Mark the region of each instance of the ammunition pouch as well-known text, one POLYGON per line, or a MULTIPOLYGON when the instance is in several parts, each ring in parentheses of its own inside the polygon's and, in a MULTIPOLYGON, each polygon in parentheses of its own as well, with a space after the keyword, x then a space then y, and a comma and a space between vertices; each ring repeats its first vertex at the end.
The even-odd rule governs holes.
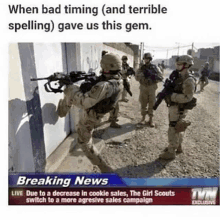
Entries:
POLYGON ((186 103, 185 103, 183 108, 186 110, 191 110, 196 106, 197 100, 194 96, 193 98, 190 102, 186 103))
POLYGON ((176 133, 183 132, 187 129, 186 128, 192 123, 190 121, 182 120, 179 121, 178 120, 175 126, 176 133))

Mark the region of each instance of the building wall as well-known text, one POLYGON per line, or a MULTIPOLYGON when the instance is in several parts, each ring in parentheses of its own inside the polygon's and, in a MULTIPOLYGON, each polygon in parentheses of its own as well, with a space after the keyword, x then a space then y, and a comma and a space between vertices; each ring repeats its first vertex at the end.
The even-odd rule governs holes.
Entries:
POLYGON ((21 171, 33 172, 35 171, 34 160, 32 152, 31 143, 31 138, 29 126, 29 116, 27 111, 26 100, 22 75, 21 63, 20 58, 18 44, 10 44, 9 47, 9 107, 8 105, 9 113, 9 145, 9 171, 14 172, 23 172, 21 171))
POLYGON ((218 73, 220 73, 220 60, 216 60, 214 61, 213 72, 218 73))
POLYGON ((134 55, 134 51, 130 48, 128 43, 104 43, 104 45, 105 45, 118 50, 126 54, 134 55))
POLYGON ((98 75, 101 70, 100 63, 101 59, 101 55, 103 48, 103 44, 101 43, 82 43, 80 44, 81 52, 81 62, 82 70, 86 72, 92 71, 96 73, 98 75))
POLYGON ((9 150, 9 158, 10 163, 9 170, 13 172, 43 172, 45 167, 46 159, 66 137, 70 131, 69 122, 69 118, 58 118, 56 111, 56 109, 59 99, 63 97, 63 94, 47 93, 44 88, 44 84, 47 81, 30 81, 31 78, 47 77, 57 71, 64 71, 63 64, 63 52, 61 43, 49 44, 44 44, 20 43, 18 44, 10 44, 9 47, 9 150))
MULTIPOLYGON (((63 93, 49 93, 45 91, 44 86, 46 81, 42 80, 43 81, 38 81, 39 91, 41 104, 43 124, 45 148, 46 152, 46 157, 48 157, 56 148, 70 132, 70 126, 68 116, 65 118, 59 118, 56 111, 57 105, 60 99, 63 98, 63 93)), ((65 72, 63 65, 63 55, 65 58, 65 51, 62 51, 62 47, 61 43, 46 43, 48 44, 40 43, 34 43, 34 52, 36 67, 37 76, 38 78, 42 77, 49 76, 55 72, 65 72)))

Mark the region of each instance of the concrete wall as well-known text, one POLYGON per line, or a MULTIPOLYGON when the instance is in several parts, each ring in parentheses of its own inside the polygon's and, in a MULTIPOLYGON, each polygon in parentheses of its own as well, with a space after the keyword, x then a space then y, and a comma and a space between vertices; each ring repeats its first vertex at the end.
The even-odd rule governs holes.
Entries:
POLYGON ((214 61, 213 72, 219 73, 220 75, 220 61, 218 60, 216 60, 214 61))
POLYGON ((18 44, 10 44, 9 47, 9 107, 8 105, 9 113, 9 171, 14 172, 21 172, 27 170, 27 172, 35 172, 34 160, 32 152, 31 142, 31 138, 29 126, 29 116, 27 111, 26 100, 23 81, 22 74, 21 64, 19 52, 18 44))
POLYGON ((63 94, 47 93, 44 89, 44 83, 47 81, 30 81, 31 78, 47 77, 57 71, 64 71, 64 55, 65 55, 62 44, 58 43, 52 44, 44 44, 21 43, 17 44, 10 44, 9 47, 9 170, 13 172, 43 172, 45 167, 46 159, 64 139, 70 131, 69 121, 69 117, 59 119, 56 110, 59 99, 63 97, 63 94))
MULTIPOLYGON (((38 81, 39 91, 41 103, 42 114, 44 134, 45 147, 46 153, 47 158, 56 148, 70 132, 69 115, 65 118, 58 118, 56 111, 57 106, 59 99, 63 98, 63 93, 47 93, 44 88, 45 81, 41 80, 43 81, 38 81)), ((63 55, 65 58, 65 51, 62 51, 62 47, 61 43, 46 43, 48 44, 40 43, 34 43, 34 52, 36 67, 37 77, 43 77, 48 76, 56 72, 65 72, 63 65, 63 55)))
POLYGON ((81 43, 80 45, 81 57, 82 61, 81 59, 82 70, 88 72, 91 70, 92 71, 97 73, 95 74, 99 74, 100 70, 101 72, 100 63, 101 59, 101 55, 103 48, 103 44, 101 43, 81 43))

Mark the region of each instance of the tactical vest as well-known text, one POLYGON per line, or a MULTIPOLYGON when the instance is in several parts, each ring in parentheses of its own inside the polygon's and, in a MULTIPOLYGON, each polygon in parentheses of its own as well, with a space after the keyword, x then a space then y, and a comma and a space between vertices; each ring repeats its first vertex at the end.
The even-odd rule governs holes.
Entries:
POLYGON ((201 72, 201 75, 204 77, 208 77, 209 75, 210 70, 208 68, 204 68, 201 72))
POLYGON ((120 93, 120 89, 119 85, 120 85, 118 80, 109 80, 108 83, 112 84, 113 92, 111 96, 104 99, 97 103, 97 104, 93 106, 88 110, 94 110, 96 113, 101 114, 105 114, 109 112, 114 109, 115 106, 118 100, 117 98, 119 93, 120 93))
MULTIPOLYGON (((174 93, 178 93, 179 94, 183 93, 183 79, 180 77, 178 77, 175 81, 176 86, 174 88, 174 93)), ((194 79, 195 83, 195 86, 196 84, 196 80, 194 76, 190 74, 189 75, 185 80, 190 77, 192 77, 194 79)), ((196 86, 195 87, 195 92, 196 90, 196 86)))
POLYGON ((152 71, 153 73, 157 73, 157 69, 155 65, 154 64, 150 64, 148 65, 144 64, 141 68, 141 70, 146 70, 144 69, 152 71))
MULTIPOLYGON (((184 103, 179 104, 179 107, 182 112, 185 108, 185 110, 189 110, 193 109, 196 105, 197 99, 193 97, 193 98, 190 102, 184 103)), ((175 81, 176 87, 175 85, 174 92, 175 93, 182 94, 183 92, 183 79, 180 77, 178 77, 175 81)), ((195 85, 196 85, 196 81, 195 77, 190 74, 189 75, 187 78, 192 77, 194 79, 195 83, 195 85)), ((196 91, 196 86, 195 87, 195 93, 196 91)))

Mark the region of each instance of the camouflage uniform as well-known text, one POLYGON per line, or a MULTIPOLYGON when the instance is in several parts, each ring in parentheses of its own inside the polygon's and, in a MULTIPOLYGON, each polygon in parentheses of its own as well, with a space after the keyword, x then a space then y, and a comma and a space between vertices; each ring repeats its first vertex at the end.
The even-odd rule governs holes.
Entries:
MULTIPOLYGON (((127 71, 129 68, 130 67, 127 63, 123 62, 122 63, 122 69, 121 74, 122 72, 122 78, 128 80, 126 81, 130 82, 131 78, 132 77, 127 75, 127 71)), ((129 100, 126 98, 128 93, 127 92, 125 88, 124 88, 122 93, 122 97, 121 101, 127 102, 129 100)), ((122 58, 122 62, 124 60, 128 61, 126 60, 128 59, 127 56, 123 56, 122 58)))
POLYGON ((145 119, 146 114, 148 114, 150 119, 149 122, 151 127, 152 126, 153 128, 154 125, 152 121, 153 115, 154 117, 153 110, 153 106, 155 102, 156 96, 156 91, 158 87, 157 84, 160 81, 155 81, 150 78, 146 78, 143 73, 144 69, 149 70, 157 74, 162 77, 161 71, 160 71, 158 67, 150 63, 147 65, 145 64, 141 66, 141 67, 137 72, 135 75, 135 79, 140 83, 140 90, 139 101, 141 105, 141 109, 142 121, 141 121, 142 123, 145 119))
MULTIPOLYGON (((98 125, 105 114, 113 108, 118 109, 117 105, 123 88, 122 81, 120 75, 116 73, 121 68, 121 64, 118 63, 118 61, 121 63, 119 58, 113 54, 107 54, 103 56, 101 61, 101 65, 104 71, 105 71, 104 76, 105 80, 99 82, 89 91, 83 94, 80 89, 80 84, 74 84, 68 87, 64 91, 64 99, 61 99, 58 106, 58 115, 61 117, 65 117, 72 105, 74 105, 84 110, 79 122, 77 131, 78 137, 77 143, 83 147, 89 149, 92 147, 92 133, 96 125, 98 125), (107 103, 105 106, 102 102, 109 98, 112 98, 112 104, 109 110, 107 103), (115 74, 105 73, 110 71, 109 70, 116 71, 115 74), (112 62, 107 63, 109 59, 112 62), (102 104, 103 105, 99 106, 100 102, 102 104), (108 68, 110 64, 110 69, 108 68)), ((117 109, 111 113, 113 117, 117 117, 117 109)))
MULTIPOLYGON (((168 139, 169 144, 164 153, 160 155, 160 158, 165 159, 174 159, 176 155, 176 152, 182 153, 182 146, 181 146, 183 139, 184 132, 177 132, 176 128, 175 127, 178 122, 181 123, 187 123, 185 122, 187 121, 183 120, 186 116, 188 110, 187 110, 182 107, 184 103, 186 103, 190 102, 193 98, 194 93, 196 88, 196 81, 194 77, 190 74, 188 68, 186 73, 179 72, 179 77, 176 81, 176 86, 174 89, 174 93, 169 97, 170 101, 169 105, 169 114, 168 119, 169 117, 168 139)), ((190 66, 193 65, 193 59, 188 55, 186 56, 182 56, 184 61, 184 58, 188 58, 189 60, 190 66), (190 62, 191 59, 192 62, 190 62)))
POLYGON ((200 91, 204 91, 204 88, 207 84, 208 86, 209 81, 208 83, 208 78, 210 74, 210 71, 208 67, 209 67, 209 63, 207 62, 206 62, 204 67, 201 72, 201 76, 199 80, 198 84, 200 84, 200 91))
POLYGON ((165 67, 164 62, 163 60, 161 64, 160 67, 161 65, 161 71, 163 75, 164 73, 165 67))

